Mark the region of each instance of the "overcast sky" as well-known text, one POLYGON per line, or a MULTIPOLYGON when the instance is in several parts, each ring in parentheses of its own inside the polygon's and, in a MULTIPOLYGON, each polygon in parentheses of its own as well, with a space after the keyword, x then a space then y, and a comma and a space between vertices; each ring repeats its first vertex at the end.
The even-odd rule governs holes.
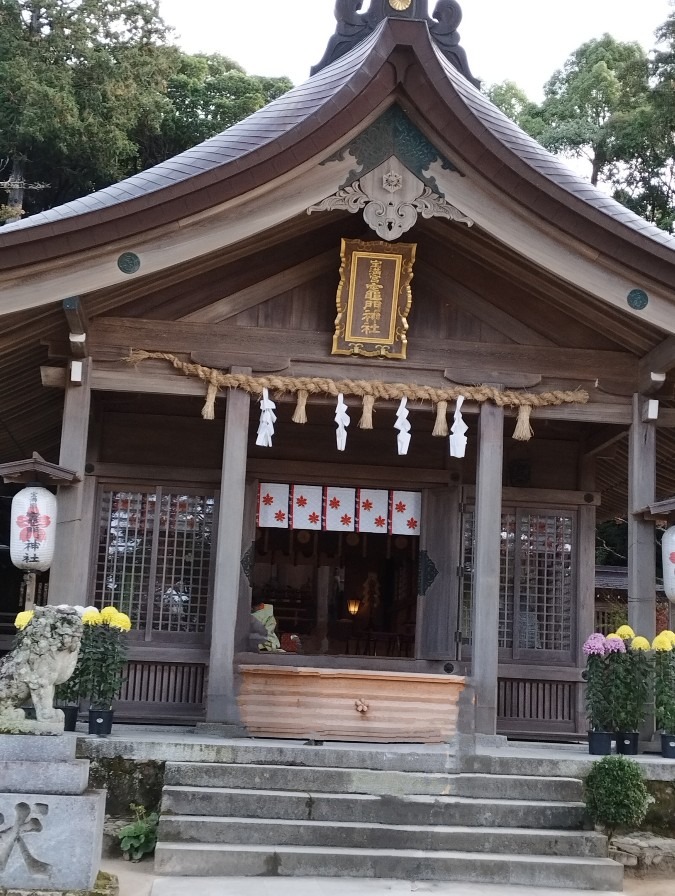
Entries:
MULTIPOLYGON (((548 0, 461 0, 464 15, 460 32, 474 75, 489 83, 512 80, 524 89, 532 99, 541 99, 543 84, 579 45, 606 32, 621 41, 638 40, 648 51, 655 46, 654 29, 664 22, 673 9, 670 0, 567 0, 562 4, 548 0)), ((160 0, 162 15, 176 30, 176 42, 187 52, 221 53, 238 61, 250 74, 287 75, 297 84, 308 78, 310 66, 320 59, 335 25, 333 14, 334 0, 254 0, 245 4, 234 0, 160 0)), ((430 0, 429 7, 432 11, 436 0, 430 0)))

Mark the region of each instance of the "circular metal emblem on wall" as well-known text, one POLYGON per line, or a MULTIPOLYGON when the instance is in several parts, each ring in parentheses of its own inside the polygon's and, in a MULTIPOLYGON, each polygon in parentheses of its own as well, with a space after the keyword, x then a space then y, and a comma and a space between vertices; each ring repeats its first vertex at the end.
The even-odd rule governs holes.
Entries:
POLYGON ((135 253, 129 252, 124 252, 118 259, 117 263, 120 270, 126 274, 135 274, 140 268, 141 264, 140 259, 135 253))
POLYGON ((390 7, 398 11, 402 11, 407 9, 411 6, 412 0, 389 0, 390 7))
POLYGON ((628 293, 627 300, 630 307, 634 310, 643 310, 647 307, 649 300, 647 293, 641 289, 633 289, 628 293))

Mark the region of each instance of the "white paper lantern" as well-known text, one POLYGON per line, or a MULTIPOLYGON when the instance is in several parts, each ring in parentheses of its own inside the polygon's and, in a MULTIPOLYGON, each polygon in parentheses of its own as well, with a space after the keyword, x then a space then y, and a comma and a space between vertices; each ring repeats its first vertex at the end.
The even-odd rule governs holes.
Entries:
POLYGON ((663 535, 662 540, 663 583, 665 593, 670 601, 675 602, 675 526, 667 529, 663 535))
POLYGON ((57 518, 57 498, 48 490, 38 485, 29 485, 13 497, 11 508, 10 555, 13 564, 18 568, 33 572, 39 572, 48 570, 53 560, 57 518))

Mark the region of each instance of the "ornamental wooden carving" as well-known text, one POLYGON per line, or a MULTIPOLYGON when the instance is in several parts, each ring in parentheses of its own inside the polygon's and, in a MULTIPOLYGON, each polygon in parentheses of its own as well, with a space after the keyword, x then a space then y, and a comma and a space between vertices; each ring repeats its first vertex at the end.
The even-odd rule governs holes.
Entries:
POLYGON ((337 312, 332 354, 405 359, 407 350, 408 316, 412 301, 411 284, 416 248, 416 244, 359 241, 342 239, 340 281, 337 293, 337 312))

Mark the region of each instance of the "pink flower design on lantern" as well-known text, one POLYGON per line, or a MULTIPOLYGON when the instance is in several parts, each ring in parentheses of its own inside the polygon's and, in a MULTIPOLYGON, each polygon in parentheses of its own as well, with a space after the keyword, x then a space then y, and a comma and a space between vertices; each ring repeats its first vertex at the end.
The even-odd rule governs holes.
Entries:
POLYGON ((51 523, 51 517, 47 515, 41 514, 34 498, 31 502, 25 515, 21 515, 17 517, 16 522, 18 526, 22 527, 19 536, 22 542, 41 542, 45 540, 47 536, 45 530, 51 523))

